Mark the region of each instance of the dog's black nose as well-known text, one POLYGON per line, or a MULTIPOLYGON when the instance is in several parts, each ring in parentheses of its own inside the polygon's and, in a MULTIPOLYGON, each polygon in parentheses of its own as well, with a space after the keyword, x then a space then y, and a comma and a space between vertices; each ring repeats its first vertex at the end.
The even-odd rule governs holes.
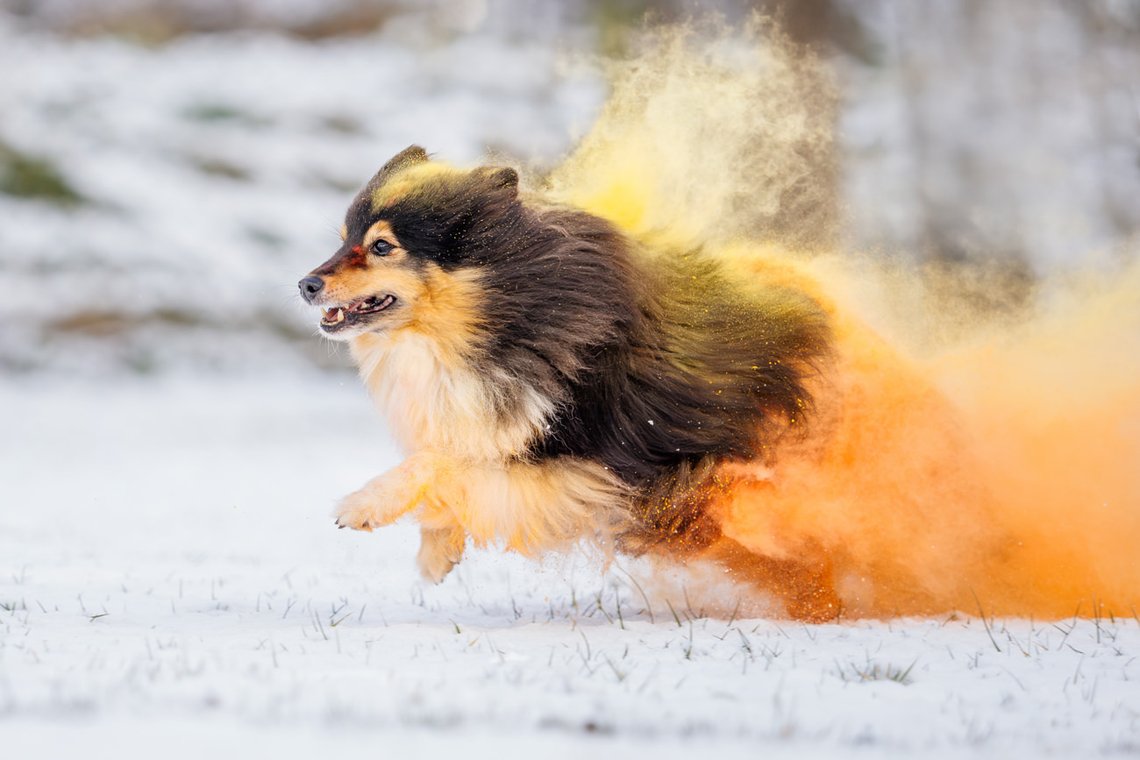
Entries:
POLYGON ((321 277, 310 275, 300 280, 298 284, 301 296, 307 301, 311 303, 317 294, 324 288, 325 282, 321 277))

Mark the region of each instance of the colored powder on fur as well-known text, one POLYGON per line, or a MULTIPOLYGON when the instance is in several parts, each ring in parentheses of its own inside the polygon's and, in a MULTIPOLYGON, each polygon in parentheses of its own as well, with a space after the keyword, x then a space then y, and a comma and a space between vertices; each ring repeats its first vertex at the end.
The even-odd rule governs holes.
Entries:
POLYGON ((609 218, 633 235, 684 245, 700 243, 740 273, 795 282, 817 296, 833 314, 836 353, 814 381, 816 410, 806 434, 785 437, 771 462, 742 476, 714 507, 726 535, 748 551, 728 563, 746 586, 775 594, 795 617, 826 618, 837 603, 847 617, 965 612, 1048 617, 1134 614, 1140 606, 1140 268, 1135 262, 1104 272, 1025 282, 1016 300, 1009 280, 967 265, 955 270, 891 263, 839 250, 842 230, 835 193, 835 93, 827 68, 758 19, 736 33, 700 25, 650 32, 640 55, 609 65, 612 96, 589 135, 549 180, 552 196, 609 218))

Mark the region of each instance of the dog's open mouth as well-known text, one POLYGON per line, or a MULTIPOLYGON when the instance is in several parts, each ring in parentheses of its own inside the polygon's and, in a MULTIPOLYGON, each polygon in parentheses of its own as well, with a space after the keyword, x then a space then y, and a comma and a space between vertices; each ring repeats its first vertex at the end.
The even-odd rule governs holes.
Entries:
POLYGON ((322 309, 321 328, 327 332, 334 332, 350 325, 367 316, 384 311, 392 306, 397 300, 394 295, 389 294, 382 296, 373 296, 353 302, 345 306, 334 306, 322 309))

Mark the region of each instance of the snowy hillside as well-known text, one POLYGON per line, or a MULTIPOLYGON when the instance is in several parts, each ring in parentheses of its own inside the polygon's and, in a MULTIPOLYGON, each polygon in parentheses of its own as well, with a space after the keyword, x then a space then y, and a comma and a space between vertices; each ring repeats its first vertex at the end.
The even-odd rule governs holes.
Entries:
POLYGON ((332 252, 347 201, 386 158, 414 142, 457 162, 477 162, 490 150, 542 164, 566 150, 574 134, 586 130, 603 95, 600 80, 565 73, 555 47, 472 36, 432 46, 397 29, 383 36, 310 44, 264 34, 192 38, 153 50, 110 39, 71 41, 16 29, 0 19, 0 137, 0 150, 43 162, 62 177, 68 190, 18 198, 0 192, 0 271, 11 289, 0 307, 0 370, 105 373, 220 369, 249 371, 269 366, 298 369, 333 364, 296 297, 296 280, 332 252))
MULTIPOLYGON (((357 3, 385 22, 372 34, 310 38, 265 31, 327 22, 353 3, 114 0, 24 3, 0 4, 0 276, 13 285, 0 305, 0 371, 21 373, 65 371, 92 375, 278 369, 290 373, 346 364, 313 338, 312 322, 295 301, 294 282, 329 253, 347 200, 383 160, 414 141, 454 162, 477 162, 490 153, 540 171, 555 165, 592 122, 607 93, 602 72, 585 62, 594 56, 598 30, 571 22, 590 17, 590 2, 554 6, 492 2, 434 2, 409 15, 381 14, 382 0, 357 3), (175 19, 199 29, 244 21, 228 34, 175 36, 158 44, 136 44, 114 36, 69 37, 59 33, 151 6, 182 9, 175 19)), ((1096 2, 1080 12, 1061 3, 1024 0, 988 7, 948 3, 929 14, 892 1, 835 0, 861 44, 832 54, 841 103, 837 116, 840 185, 834 190, 851 247, 926 257, 1020 258, 1035 272, 1067 270, 1134 248, 1140 225, 1136 132, 1140 117, 1140 12, 1134 2, 1096 2)))

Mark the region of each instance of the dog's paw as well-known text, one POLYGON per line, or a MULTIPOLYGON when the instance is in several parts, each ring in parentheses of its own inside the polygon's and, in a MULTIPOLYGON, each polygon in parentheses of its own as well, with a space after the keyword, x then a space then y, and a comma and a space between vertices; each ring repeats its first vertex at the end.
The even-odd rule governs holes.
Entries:
POLYGON ((418 566, 422 577, 433 584, 441 583, 462 558, 465 546, 466 537, 462 530, 456 529, 433 530, 425 529, 421 531, 422 541, 417 557, 418 566))
POLYGON ((335 520, 338 528, 350 528, 356 530, 371 531, 380 524, 377 518, 374 506, 366 494, 358 491, 343 498, 334 511, 335 520))
POLYGON ((395 521, 416 507, 424 498, 428 490, 426 484, 431 482, 420 459, 411 458, 399 466, 371 480, 361 488, 345 497, 334 511, 337 526, 368 531, 385 526, 395 521))
POLYGON ((437 551, 421 547, 417 560, 421 576, 427 581, 434 584, 438 584, 442 582, 458 562, 437 551))

